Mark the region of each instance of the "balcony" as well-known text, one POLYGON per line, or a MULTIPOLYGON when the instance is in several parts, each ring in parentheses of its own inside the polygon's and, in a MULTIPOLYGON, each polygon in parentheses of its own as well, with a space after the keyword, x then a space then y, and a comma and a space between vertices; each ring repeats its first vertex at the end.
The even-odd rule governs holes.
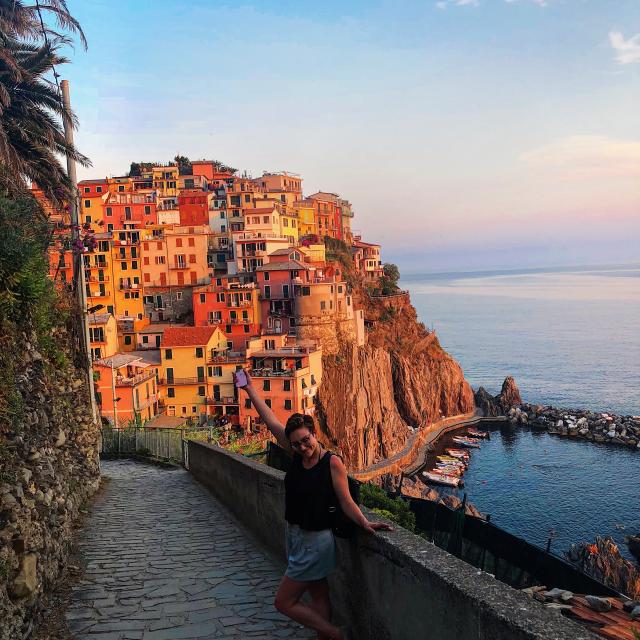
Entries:
POLYGON ((291 378, 301 375, 309 369, 305 367, 301 369, 277 370, 266 368, 256 368, 251 370, 250 373, 253 378, 278 378, 282 377, 291 378))
POLYGON ((139 283, 133 283, 121 282, 119 285, 119 289, 122 290, 138 290, 142 287, 139 283))
POLYGON ((208 363, 213 364, 243 364, 247 360, 244 352, 237 351, 217 352, 212 350, 209 358, 208 363))
POLYGON ((176 377, 172 378, 159 378, 159 384, 167 386, 174 386, 197 385, 206 385, 206 378, 194 377, 176 377))
POLYGON ((142 400, 136 408, 138 410, 143 410, 154 404, 158 399, 158 395, 156 394, 150 394, 149 398, 142 400))
POLYGON ((88 283, 102 283, 109 282, 110 280, 109 276, 104 276, 102 277, 103 278, 87 276, 85 273, 85 282, 88 283))
POLYGON ((186 263, 172 263, 174 264, 169 264, 169 269, 174 270, 184 270, 189 268, 189 265, 186 263))
POLYGON ((116 386, 125 387, 131 387, 135 386, 152 378, 156 376, 155 370, 151 370, 131 377, 116 376, 116 386))
POLYGON ((240 257, 263 257, 267 255, 267 251, 265 250, 246 250, 242 252, 242 256, 240 257))
POLYGON ((87 297, 90 298, 106 298, 111 297, 111 293, 110 290, 106 290, 103 292, 97 291, 88 291, 87 293, 87 297))
POLYGON ((248 318, 233 318, 233 317, 229 319, 229 323, 232 324, 251 324, 252 320, 248 318))
POLYGON ((221 406, 226 405, 238 405, 238 399, 232 396, 215 396, 213 397, 205 397, 205 405, 221 406))

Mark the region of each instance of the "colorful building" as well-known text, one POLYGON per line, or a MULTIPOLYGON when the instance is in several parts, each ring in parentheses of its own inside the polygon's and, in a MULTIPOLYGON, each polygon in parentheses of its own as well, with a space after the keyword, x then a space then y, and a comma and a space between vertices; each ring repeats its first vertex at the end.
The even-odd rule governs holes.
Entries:
POLYGON ((136 413, 144 421, 154 417, 160 412, 157 380, 159 365, 158 355, 151 352, 132 352, 127 354, 119 353, 94 361, 94 370, 97 374, 95 388, 101 415, 118 428, 123 428, 136 419, 136 413))
POLYGON ((91 356, 93 360, 99 360, 113 355, 118 352, 119 348, 117 324, 114 316, 110 313, 96 313, 88 315, 91 356))
MULTIPOLYGON (((292 412, 297 412, 312 415, 315 411, 314 398, 322 379, 322 349, 314 344, 301 345, 284 335, 258 337, 252 340, 246 353, 253 381, 267 404, 284 424, 292 412)), ((260 423, 259 416, 248 398, 244 398, 240 408, 240 422, 244 429, 248 429, 260 423)))
POLYGON ((258 297, 259 290, 254 282, 242 283, 238 277, 225 277, 216 278, 212 284, 202 287, 198 287, 193 290, 193 314, 195 326, 216 326, 224 332, 228 348, 234 351, 246 350, 248 341, 254 336, 260 334, 261 326, 260 303, 258 297))

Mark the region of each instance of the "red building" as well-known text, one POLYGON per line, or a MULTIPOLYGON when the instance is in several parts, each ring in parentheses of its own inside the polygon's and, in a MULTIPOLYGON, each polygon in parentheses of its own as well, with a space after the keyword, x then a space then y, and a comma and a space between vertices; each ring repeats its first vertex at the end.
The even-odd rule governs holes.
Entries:
POLYGON ((123 193, 117 193, 110 196, 103 206, 103 220, 106 231, 140 228, 158 224, 155 198, 150 195, 123 193))
POLYGON ((209 203, 212 196, 203 190, 186 189, 181 191, 178 198, 178 206, 180 218, 180 226, 186 226, 195 225, 197 226, 209 224, 209 203))
POLYGON ((255 283, 242 284, 238 278, 224 276, 217 279, 210 285, 195 288, 192 293, 194 321, 194 326, 218 326, 226 336, 229 348, 234 351, 242 351, 246 349, 248 340, 252 337, 260 334, 261 328, 260 308, 258 297, 258 290, 255 283))

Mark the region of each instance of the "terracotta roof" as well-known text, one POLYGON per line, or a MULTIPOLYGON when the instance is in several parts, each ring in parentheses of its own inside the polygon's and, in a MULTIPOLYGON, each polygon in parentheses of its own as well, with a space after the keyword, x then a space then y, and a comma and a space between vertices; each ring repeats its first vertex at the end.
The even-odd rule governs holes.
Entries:
POLYGON ((612 608, 607 612, 597 612, 592 609, 583 596, 574 596, 568 604, 572 605, 570 610, 565 611, 565 615, 585 625, 593 632, 599 635, 612 640, 635 640, 632 630, 635 626, 640 632, 640 623, 634 623, 629 612, 623 610, 623 601, 618 598, 602 598, 611 602, 612 608))
POLYGON ((292 270, 309 270, 309 266, 297 261, 293 260, 288 260, 290 261, 275 262, 260 266, 256 268, 256 271, 276 271, 283 270, 281 271, 292 270))
POLYGON ((206 345, 216 330, 216 327, 170 327, 165 329, 162 340, 162 347, 202 346, 206 345))
POLYGON ((296 248, 281 248, 267 255, 272 256, 287 255, 297 250, 300 254, 300 250, 296 248))
POLYGON ((140 356, 129 353, 118 353, 108 357, 94 361, 94 364, 102 366, 118 368, 135 362, 139 362, 141 360, 140 356))
POLYGON ((188 326, 172 323, 151 323, 147 325, 142 329, 138 331, 138 333, 145 334, 149 334, 162 333, 168 328, 183 328, 188 326))
POLYGON ((363 247, 361 248, 368 247, 382 247, 380 246, 382 245, 378 244, 369 243, 361 241, 354 241, 352 246, 359 247, 363 247))
POLYGON ((182 417, 178 416, 170 416, 162 414, 157 416, 149 421, 145 422, 144 427, 147 428, 179 428, 187 423, 187 416, 182 417))
POLYGON ((157 365, 161 364, 161 359, 160 352, 159 348, 157 349, 149 349, 135 350, 130 353, 139 357, 141 361, 147 364, 153 365, 157 365))

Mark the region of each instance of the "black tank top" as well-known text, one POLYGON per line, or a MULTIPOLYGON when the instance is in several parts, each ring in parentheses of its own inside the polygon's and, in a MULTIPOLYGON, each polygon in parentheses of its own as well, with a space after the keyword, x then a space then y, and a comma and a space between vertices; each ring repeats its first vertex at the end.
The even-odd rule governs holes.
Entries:
POLYGON ((332 483, 330 459, 332 455, 328 450, 313 468, 305 469, 302 464, 302 459, 300 455, 294 454, 291 466, 285 477, 285 518, 288 523, 298 525, 304 530, 317 531, 331 528, 333 523, 329 508, 337 503, 335 492, 332 483))

